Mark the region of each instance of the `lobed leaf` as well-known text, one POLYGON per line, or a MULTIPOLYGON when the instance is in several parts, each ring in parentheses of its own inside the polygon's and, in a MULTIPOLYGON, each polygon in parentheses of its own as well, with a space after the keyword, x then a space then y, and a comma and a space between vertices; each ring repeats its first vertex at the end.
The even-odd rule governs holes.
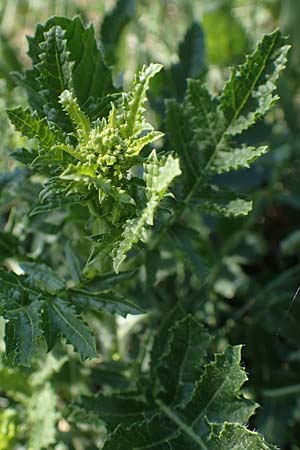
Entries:
POLYGON ((53 327, 56 332, 62 335, 66 338, 68 343, 72 344, 75 349, 80 353, 82 359, 93 358, 97 356, 95 344, 95 339, 92 335, 87 326, 76 312, 73 306, 60 298, 56 298, 49 302, 47 310, 53 327))
POLYGON ((65 282, 59 277, 56 274, 51 268, 44 264, 39 264, 32 262, 21 262, 20 266, 25 273, 27 283, 35 289, 45 291, 51 294, 55 294, 65 289, 65 282))
POLYGON ((79 17, 69 19, 62 17, 52 17, 43 25, 37 25, 35 36, 28 38, 29 46, 28 54, 32 61, 33 68, 25 71, 21 74, 15 74, 16 79, 26 90, 31 107, 42 117, 46 116, 66 131, 70 131, 73 127, 63 112, 59 100, 59 95, 66 89, 71 87, 81 106, 84 104, 89 105, 88 100, 95 102, 102 100, 106 95, 115 92, 112 80, 111 70, 105 64, 102 53, 97 44, 94 30, 92 25, 85 27, 79 17))
POLYGON ((113 314, 118 314, 122 316, 126 317, 127 314, 132 314, 134 315, 144 313, 144 310, 137 305, 132 301, 120 295, 113 291, 96 292, 79 289, 74 289, 69 291, 70 298, 71 298, 75 305, 77 305, 83 310, 89 308, 98 311, 103 309, 113 314))
POLYGON ((146 93, 149 87, 150 80, 162 69, 162 65, 153 63, 148 66, 144 66, 141 70, 136 76, 134 81, 133 88, 126 99, 126 106, 125 121, 126 127, 124 132, 128 135, 135 135, 141 132, 141 130, 144 124, 143 114, 144 110, 144 104, 146 100, 146 93))
POLYGON ((43 303, 37 300, 25 306, 18 302, 7 299, 5 310, 3 317, 9 321, 9 322, 6 328, 5 340, 7 356, 11 356, 13 363, 29 366, 32 356, 36 353, 38 345, 38 341, 42 334, 40 311, 43 303))
POLYGON ((265 36, 251 55, 247 56, 244 64, 232 69, 230 78, 226 84, 220 98, 220 107, 224 114, 226 121, 226 134, 231 135, 235 135, 240 133, 248 128, 266 113, 274 103, 278 100, 278 96, 273 94, 276 88, 276 83, 281 71, 285 68, 287 53, 290 46, 286 44, 286 39, 281 35, 280 31, 277 30, 272 33, 265 36))
POLYGON ((155 367, 155 375, 157 383, 157 396, 170 404, 186 400, 185 396, 190 394, 189 389, 189 383, 193 383, 200 373, 201 373, 210 342, 210 337, 202 325, 189 314, 183 319, 175 323, 169 331, 168 339, 163 353, 161 347, 161 355, 155 367))
POLYGON ((224 353, 216 355, 214 360, 207 363, 207 354, 210 341, 210 336, 196 319, 189 315, 182 318, 183 312, 179 304, 170 313, 162 325, 154 341, 149 373, 142 369, 139 374, 138 390, 133 392, 119 391, 114 395, 106 396, 102 394, 92 397, 83 397, 79 405, 82 414, 91 414, 107 424, 108 436, 103 450, 163 449, 186 450, 212 450, 216 448, 240 448, 241 442, 245 444, 245 448, 254 449, 256 445, 263 450, 271 450, 259 435, 248 430, 244 426, 257 407, 254 403, 241 397, 240 390, 247 378, 244 370, 240 367, 241 347, 228 347, 224 353))
POLYGON ((212 423, 221 423, 225 421, 235 422, 245 424, 255 411, 256 405, 247 400, 240 398, 239 391, 241 387, 247 379, 245 372, 240 368, 241 352, 241 347, 228 347, 224 354, 216 355, 214 361, 205 366, 204 372, 196 385, 190 402, 186 405, 182 411, 183 414, 192 425, 201 434, 201 430, 205 418, 212 423))
POLYGON ((172 99, 167 102, 167 128, 169 137, 181 160, 184 183, 182 195, 184 200, 183 205, 199 203, 200 207, 208 211, 213 211, 226 216, 247 214, 251 209, 251 202, 240 198, 231 193, 231 199, 221 206, 217 194, 214 199, 209 193, 216 192, 215 187, 211 184, 211 180, 215 175, 243 168, 247 168, 259 157, 268 151, 266 147, 249 147, 244 144, 237 147, 233 139, 235 135, 240 133, 248 128, 265 115, 278 97, 274 94, 277 80, 286 63, 286 56, 289 48, 278 30, 263 38, 252 55, 248 56, 245 63, 237 68, 232 69, 231 76, 219 96, 212 96, 201 80, 189 80, 187 92, 182 105, 172 99))
POLYGON ((22 133, 22 135, 30 139, 35 138, 43 149, 50 150, 53 145, 57 142, 57 135, 54 130, 50 125, 46 118, 40 119, 35 111, 33 114, 28 107, 25 111, 22 107, 17 107, 7 111, 9 119, 16 129, 22 133))
POLYGON ((212 433, 210 438, 208 442, 208 450, 234 450, 238 444, 244 450, 271 450, 271 447, 266 444, 263 438, 259 433, 253 432, 238 424, 229 423, 225 423, 222 427, 216 426, 212 426, 212 433))
POLYGON ((99 394, 97 396, 91 397, 82 396, 80 402, 80 408, 88 413, 92 413, 101 418, 105 423, 108 431, 112 431, 116 429, 121 422, 123 426, 132 426, 132 424, 139 421, 143 421, 145 417, 156 409, 155 405, 152 406, 139 399, 126 398, 114 396, 106 396, 99 394))
POLYGON ((121 264, 130 250, 141 238, 144 230, 147 225, 152 225, 155 211, 166 192, 169 186, 175 177, 181 174, 179 166, 179 161, 170 155, 165 160, 159 161, 158 160, 154 151, 148 161, 148 163, 144 165, 144 177, 146 185, 147 199, 146 207, 141 211, 140 216, 133 219, 129 219, 125 224, 122 234, 122 238, 117 247, 112 253, 114 268, 117 273, 121 264))

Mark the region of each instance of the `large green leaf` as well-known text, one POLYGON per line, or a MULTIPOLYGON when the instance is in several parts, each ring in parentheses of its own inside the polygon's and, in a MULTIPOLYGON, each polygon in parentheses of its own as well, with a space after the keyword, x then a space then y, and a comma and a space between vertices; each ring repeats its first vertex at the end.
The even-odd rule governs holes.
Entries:
POLYGON ((177 322, 169 331, 168 339, 165 345, 165 349, 158 361, 155 367, 158 396, 169 403, 177 403, 184 399, 185 390, 189 391, 190 385, 201 373, 210 341, 210 337, 204 328, 192 317, 192 316, 188 316, 177 322))
POLYGON ((99 279, 99 283, 79 282, 78 288, 68 289, 65 281, 52 270, 49 266, 30 261, 22 261, 20 266, 24 273, 21 275, 17 275, 4 269, 0 269, 0 280, 1 284, 0 297, 0 310, 3 317, 7 319, 5 340, 6 344, 6 353, 12 361, 29 366, 32 358, 38 350, 42 336, 46 339, 48 350, 52 349, 59 336, 64 336, 69 344, 70 342, 83 358, 92 358, 96 356, 95 339, 86 323, 82 319, 80 313, 89 310, 104 311, 125 316, 129 314, 140 314, 145 312, 132 301, 107 288, 117 283, 119 279, 127 278, 128 274, 117 276, 110 275, 99 279), (95 292, 92 288, 99 288, 95 292))
POLYGON ((218 447, 226 449, 231 435, 230 448, 239 448, 241 440, 250 450, 261 443, 261 449, 270 449, 263 441, 262 437, 250 431, 244 426, 257 407, 254 403, 241 397, 240 389, 248 377, 240 365, 241 347, 228 347, 224 353, 216 355, 213 361, 208 362, 207 354, 210 341, 210 336, 196 319, 189 315, 182 319, 182 309, 178 306, 171 311, 156 336, 152 354, 149 373, 140 372, 137 384, 139 389, 132 392, 120 391, 114 395, 106 396, 102 394, 90 398, 84 397, 78 406, 87 423, 92 420, 90 414, 107 423, 109 433, 104 450, 117 449, 173 449, 210 450, 218 447), (161 355, 157 354, 159 342, 161 355))
POLYGON ((194 429, 201 431, 205 418, 210 422, 219 422, 221 423, 225 421, 245 423, 254 412, 256 407, 253 403, 241 398, 239 392, 241 387, 247 379, 245 372, 240 367, 241 351, 241 347, 228 347, 224 354, 216 355, 215 360, 206 366, 203 374, 195 387, 191 400, 182 411, 188 422, 193 424, 194 429))
POLYGON ((43 25, 38 25, 34 36, 28 38, 29 46, 28 54, 32 61, 33 68, 25 71, 21 74, 15 74, 17 80, 26 89, 31 107, 37 110, 40 117, 46 116, 64 129, 71 130, 70 122, 62 111, 59 101, 59 96, 63 90, 71 86, 81 106, 90 99, 102 99, 108 94, 112 94, 115 90, 113 86, 111 72, 105 64, 101 51, 98 47, 93 27, 92 25, 85 27, 79 17, 72 19, 61 17, 52 17, 43 25))
POLYGON ((218 174, 248 167, 260 156, 266 152, 266 147, 253 148, 243 144, 237 146, 232 137, 253 125, 258 119, 262 118, 278 98, 274 93, 277 80, 286 63, 286 58, 289 47, 278 30, 269 35, 265 36, 252 54, 247 57, 245 63, 236 68, 232 69, 230 78, 219 96, 212 96, 201 80, 189 80, 187 94, 182 105, 173 100, 167 101, 167 129, 172 144, 179 155, 182 163, 183 178, 185 182, 183 191, 184 207, 192 201, 193 207, 198 202, 202 208, 204 198, 205 209, 214 211, 226 216, 246 214, 250 211, 250 201, 246 202, 237 197, 229 199, 228 206, 218 207, 217 194, 216 201, 210 196, 205 200, 206 193, 216 189, 211 185, 211 179, 218 174))
POLYGON ((157 418, 149 422, 140 423, 135 425, 130 428, 120 427, 105 444, 104 450, 141 450, 145 449, 156 450, 237 450, 270 450, 274 448, 269 446, 265 442, 262 436, 257 433, 253 432, 238 424, 225 423, 223 427, 213 427, 210 438, 203 440, 192 431, 185 423, 178 420, 178 425, 182 427, 182 436, 179 431, 174 431, 170 422, 162 419, 157 418))

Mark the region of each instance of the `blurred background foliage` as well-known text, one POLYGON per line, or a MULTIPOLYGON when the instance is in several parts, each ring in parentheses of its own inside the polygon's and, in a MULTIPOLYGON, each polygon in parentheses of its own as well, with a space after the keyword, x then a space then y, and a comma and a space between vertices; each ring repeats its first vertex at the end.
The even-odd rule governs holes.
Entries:
MULTIPOLYGON (((128 270, 139 263, 142 267, 135 281, 121 281, 120 287, 149 312, 148 316, 116 320, 102 313, 87 316, 97 335, 101 356, 98 360, 82 364, 69 348, 58 347, 42 361, 38 359, 32 369, 12 368, 0 360, 0 449, 100 449, 106 430, 97 422, 87 425, 74 413, 70 413, 67 405, 80 395, 101 389, 107 392, 126 386, 134 375, 130 360, 138 362, 145 343, 151 340, 151 326, 157 319, 157 311, 164 312, 179 300, 214 331, 221 350, 227 342, 245 344, 243 355, 250 381, 246 387, 248 396, 259 402, 261 406, 251 425, 265 434, 267 440, 285 450, 300 450, 300 300, 296 299, 287 316, 285 313, 300 283, 300 114, 300 26, 300 2, 293 0, 138 0, 105 1, 39 0, 0 0, 0 259, 8 267, 14 267, 14 258, 26 255, 43 260, 64 273, 68 271, 76 275, 84 263, 83 257, 88 255, 87 244, 80 239, 84 232, 85 214, 78 206, 67 212, 54 213, 45 219, 40 216, 28 217, 29 205, 37 194, 36 186, 25 170, 9 159, 8 153, 24 144, 8 123, 5 110, 8 106, 27 103, 22 90, 16 87, 12 73, 27 65, 25 34, 31 35, 37 22, 42 22, 50 15, 79 15, 94 22, 107 61, 114 66, 115 83, 128 85, 136 68, 151 61, 163 63, 165 69, 152 86, 149 113, 160 128, 164 130, 164 99, 171 97, 183 98, 186 77, 202 77, 216 93, 228 75, 228 66, 239 63, 262 35, 279 27, 287 34, 292 45, 288 67, 280 81, 280 100, 265 120, 258 123, 245 135, 248 143, 268 144, 272 150, 250 169, 240 171, 218 181, 253 195, 254 209, 247 218, 235 220, 213 218, 195 214, 184 218, 185 223, 169 230, 158 250, 155 231, 149 238, 150 245, 128 262, 128 270), (72 236, 72 242, 66 243, 66 236, 72 236)), ((97 272, 97 261, 92 261, 85 269, 87 274, 97 272)))

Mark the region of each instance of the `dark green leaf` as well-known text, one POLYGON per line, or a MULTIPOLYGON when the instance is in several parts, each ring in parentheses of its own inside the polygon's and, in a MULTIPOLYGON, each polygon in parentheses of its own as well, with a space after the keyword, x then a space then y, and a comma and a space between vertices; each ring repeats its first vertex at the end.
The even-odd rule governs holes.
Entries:
POLYGON ((114 9, 108 14, 104 18, 101 28, 101 40, 103 44, 105 51, 105 56, 107 61, 109 65, 113 65, 116 60, 116 51, 121 37, 124 30, 126 26, 134 16, 135 12, 135 0, 118 0, 114 9))
POLYGON ((68 343, 72 344, 76 350, 80 353, 82 359, 93 358, 97 356, 95 344, 95 340, 87 326, 77 314, 73 305, 59 298, 56 298, 48 303, 48 313, 54 329, 66 338, 68 343))

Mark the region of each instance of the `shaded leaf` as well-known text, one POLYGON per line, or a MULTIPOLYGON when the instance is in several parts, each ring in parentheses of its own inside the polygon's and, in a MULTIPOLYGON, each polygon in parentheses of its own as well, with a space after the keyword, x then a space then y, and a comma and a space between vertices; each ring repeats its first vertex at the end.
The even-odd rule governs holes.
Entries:
POLYGON ((76 350, 80 353, 82 359, 93 358, 97 356, 95 344, 95 340, 87 326, 78 315, 72 305, 59 298, 56 298, 48 304, 48 312, 53 326, 55 330, 66 338, 68 343, 72 344, 76 350))

